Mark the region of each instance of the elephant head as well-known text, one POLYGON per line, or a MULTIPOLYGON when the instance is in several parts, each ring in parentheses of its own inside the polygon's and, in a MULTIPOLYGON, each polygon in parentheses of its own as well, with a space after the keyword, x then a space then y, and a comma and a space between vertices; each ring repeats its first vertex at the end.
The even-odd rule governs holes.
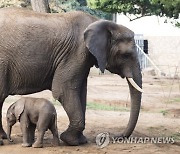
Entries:
POLYGON ((136 125, 138 119, 140 108, 141 103, 142 83, 142 78, 138 60, 135 44, 134 37, 134 32, 127 28, 121 25, 118 25, 112 22, 104 20, 100 20, 93 23, 89 25, 86 29, 84 33, 84 38, 86 46, 92 55, 96 58, 98 66, 102 72, 106 69, 113 73, 120 75, 122 78, 126 78, 129 86, 131 98, 131 110, 129 122, 127 127, 122 135, 125 137, 129 137, 132 133, 136 125))
POLYGON ((18 102, 18 103, 16 102, 14 103, 8 108, 6 116, 7 122, 7 136, 8 140, 12 142, 13 140, 11 138, 11 133, 12 127, 18 120, 19 122, 20 117, 24 110, 24 103, 22 102, 23 103, 18 102))

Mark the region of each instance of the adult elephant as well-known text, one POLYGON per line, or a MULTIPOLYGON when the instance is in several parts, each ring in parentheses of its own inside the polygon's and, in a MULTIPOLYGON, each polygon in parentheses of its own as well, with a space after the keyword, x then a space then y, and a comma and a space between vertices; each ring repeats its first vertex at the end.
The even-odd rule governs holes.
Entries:
MULTIPOLYGON (((19 94, 20 95, 33 93, 48 89, 52 91, 53 97, 61 102, 69 118, 70 123, 68 129, 61 134, 61 139, 69 145, 79 145, 87 142, 83 132, 85 125, 86 96, 87 90, 87 78, 90 68, 94 65, 98 66, 102 72, 106 69, 113 73, 120 75, 122 78, 127 77, 131 95, 131 112, 128 125, 123 134, 123 136, 130 136, 136 125, 139 113, 141 101, 141 87, 142 83, 140 70, 135 47, 134 37, 134 33, 130 30, 122 25, 118 25, 110 21, 100 20, 90 15, 80 12, 73 12, 58 14, 35 13, 36 12, 19 9, 13 9, 9 8, 0 10, 0 96, 0 105, 1 109, 5 98, 9 95, 19 94)), ((0 121, 0 135, 3 139, 7 137, 2 127, 2 121, 0 121)))

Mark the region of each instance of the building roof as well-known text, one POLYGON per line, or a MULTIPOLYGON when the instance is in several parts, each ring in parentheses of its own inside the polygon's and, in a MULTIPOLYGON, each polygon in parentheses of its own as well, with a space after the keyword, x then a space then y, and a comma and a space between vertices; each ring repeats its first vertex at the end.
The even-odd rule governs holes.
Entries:
POLYGON ((166 19, 165 17, 149 16, 140 18, 130 22, 128 17, 127 17, 124 15, 119 15, 118 13, 117 18, 117 23, 120 24, 121 24, 129 28, 135 32, 137 34, 143 34, 145 36, 180 36, 180 28, 176 27, 172 24, 170 20, 168 20, 168 23, 165 23, 166 19))

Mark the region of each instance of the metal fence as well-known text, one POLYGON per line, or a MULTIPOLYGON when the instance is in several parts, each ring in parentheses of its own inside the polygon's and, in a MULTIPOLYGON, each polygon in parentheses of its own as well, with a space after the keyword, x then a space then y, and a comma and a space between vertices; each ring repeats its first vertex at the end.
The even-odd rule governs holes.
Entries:
POLYGON ((144 39, 142 34, 136 34, 135 37, 135 42, 137 47, 138 57, 140 64, 141 70, 143 70, 143 69, 148 67, 149 63, 149 61, 148 61, 146 53, 144 53, 144 39))

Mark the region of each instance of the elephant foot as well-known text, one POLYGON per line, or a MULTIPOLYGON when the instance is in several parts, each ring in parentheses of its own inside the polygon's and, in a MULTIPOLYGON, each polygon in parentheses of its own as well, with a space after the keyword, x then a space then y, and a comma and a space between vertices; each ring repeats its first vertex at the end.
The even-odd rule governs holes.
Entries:
POLYGON ((36 142, 31 146, 34 148, 42 148, 43 146, 43 144, 38 142, 36 142))
POLYGON ((79 142, 80 145, 88 143, 87 142, 87 140, 85 136, 81 133, 80 135, 79 142))
POLYGON ((0 146, 4 144, 3 142, 4 141, 0 139, 0 146))
POLYGON ((7 139, 7 136, 4 130, 0 130, 0 138, 3 139, 7 139))
POLYGON ((87 143, 87 139, 86 138, 82 133, 82 132, 75 130, 73 130, 69 131, 67 130, 60 135, 60 139, 67 144, 72 146, 76 146, 87 143))
POLYGON ((30 143, 32 144, 36 141, 34 139, 29 141, 31 142, 30 143))
POLYGON ((59 146, 60 144, 60 142, 58 138, 57 139, 53 139, 53 143, 51 143, 55 146, 59 146))
POLYGON ((23 142, 22 147, 31 147, 33 145, 29 143, 24 143, 23 142))

